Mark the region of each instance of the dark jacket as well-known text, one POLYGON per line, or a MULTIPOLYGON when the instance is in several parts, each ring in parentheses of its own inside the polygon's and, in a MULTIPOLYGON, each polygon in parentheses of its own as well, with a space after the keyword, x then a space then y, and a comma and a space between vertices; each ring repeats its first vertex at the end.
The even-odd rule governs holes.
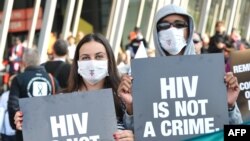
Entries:
MULTIPOLYGON (((14 130, 16 127, 14 123, 14 117, 16 112, 20 110, 19 103, 18 99, 21 98, 33 97, 38 96, 43 96, 52 95, 53 91, 54 88, 55 92, 59 89, 59 86, 55 78, 49 76, 49 75, 42 66, 31 66, 26 68, 24 72, 16 76, 13 80, 11 85, 9 98, 8 103, 8 108, 10 124, 14 130), (55 82, 52 82, 52 78, 53 80, 55 82), (54 84, 54 85, 51 84, 55 83, 54 84)), ((17 135, 17 139, 18 141, 22 141, 22 132, 18 130, 17 135)))
POLYGON ((49 73, 50 73, 57 79, 59 84, 62 89, 63 87, 63 89, 67 87, 69 74, 70 72, 71 65, 68 63, 61 61, 49 61, 43 64, 40 64, 45 67, 45 70, 49 73))
POLYGON ((143 44, 146 50, 148 47, 148 45, 145 39, 144 38, 140 39, 136 39, 138 38, 134 39, 126 46, 126 50, 129 50, 131 54, 131 56, 132 60, 134 58, 137 51, 141 43, 143 43, 143 44))
POLYGON ((224 32, 223 34, 218 34, 220 33, 216 32, 215 35, 210 38, 209 46, 208 51, 210 53, 220 53, 224 51, 224 49, 219 49, 217 46, 218 43, 223 43, 225 44, 227 48, 231 48, 232 46, 231 42, 230 44, 229 36, 224 32))

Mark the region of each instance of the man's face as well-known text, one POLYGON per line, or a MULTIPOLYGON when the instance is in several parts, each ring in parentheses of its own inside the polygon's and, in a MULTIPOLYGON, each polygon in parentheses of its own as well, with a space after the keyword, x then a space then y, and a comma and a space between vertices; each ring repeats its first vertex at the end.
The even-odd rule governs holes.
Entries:
MULTIPOLYGON (((179 21, 188 23, 185 18, 186 17, 184 17, 180 15, 171 15, 167 16, 160 21, 163 22, 174 23, 178 21, 179 21)), ((184 37, 187 41, 188 37, 188 28, 184 28, 184 37)), ((169 27, 172 28, 173 28, 173 26, 169 27)))

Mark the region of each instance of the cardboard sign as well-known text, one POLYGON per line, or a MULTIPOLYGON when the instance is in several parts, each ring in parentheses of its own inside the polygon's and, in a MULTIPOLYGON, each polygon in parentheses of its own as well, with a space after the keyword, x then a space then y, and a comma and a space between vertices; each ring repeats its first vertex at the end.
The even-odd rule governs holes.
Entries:
POLYGON ((145 141, 182 140, 191 138, 202 134, 211 133, 223 129, 224 124, 228 124, 229 122, 228 116, 227 97, 226 86, 224 82, 224 77, 225 73, 224 66, 224 59, 223 54, 218 54, 189 55, 185 56, 174 56, 153 58, 141 59, 135 59, 132 61, 133 91, 134 128, 135 132, 135 140, 140 141, 145 141))
POLYGON ((250 121, 250 51, 248 48, 247 50, 239 51, 234 51, 230 53, 230 58, 231 70, 234 74, 237 77, 240 89, 241 90, 239 96, 237 100, 237 103, 241 112, 242 116, 244 122, 250 121))
POLYGON ((21 110, 24 114, 23 121, 23 135, 24 141, 113 141, 113 133, 117 130, 117 126, 113 98, 112 89, 104 89, 99 91, 79 92, 75 93, 61 94, 53 96, 49 96, 28 98, 23 98, 19 100, 21 110))

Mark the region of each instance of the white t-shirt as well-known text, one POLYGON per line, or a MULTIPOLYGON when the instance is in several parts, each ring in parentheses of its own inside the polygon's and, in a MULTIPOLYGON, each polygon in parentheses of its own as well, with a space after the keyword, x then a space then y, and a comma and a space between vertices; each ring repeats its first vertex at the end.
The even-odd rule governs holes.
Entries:
POLYGON ((69 57, 72 61, 74 57, 75 54, 76 46, 77 45, 70 45, 72 46, 68 46, 68 53, 69 51, 68 55, 69 53, 69 57))

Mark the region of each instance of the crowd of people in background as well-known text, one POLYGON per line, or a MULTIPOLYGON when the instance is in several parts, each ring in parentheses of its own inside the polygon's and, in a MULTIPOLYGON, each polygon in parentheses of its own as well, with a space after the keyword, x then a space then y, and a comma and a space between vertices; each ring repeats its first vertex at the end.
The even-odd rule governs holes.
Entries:
MULTIPOLYGON (((17 98, 32 97, 35 95, 29 96, 30 91, 26 89, 28 84, 27 75, 30 81, 38 73, 46 79, 43 83, 49 90, 43 93, 42 91, 36 94, 47 95, 52 95, 53 93, 64 92, 72 92, 78 90, 87 91, 93 89, 112 88, 114 92, 116 109, 116 113, 119 118, 117 122, 122 124, 119 128, 128 129, 121 119, 125 114, 133 115, 132 108, 132 98, 126 99, 127 95, 131 96, 131 86, 125 84, 131 84, 132 79, 131 76, 125 76, 120 79, 119 72, 114 67, 121 62, 125 64, 130 64, 131 60, 134 59, 136 53, 141 44, 148 50, 149 46, 142 33, 140 27, 135 27, 134 30, 129 33, 128 37, 129 43, 121 48, 119 61, 114 62, 115 61, 111 48, 106 39, 102 35, 96 34, 91 34, 85 35, 80 31, 77 38, 71 35, 65 40, 54 37, 51 41, 51 43, 48 48, 48 61, 40 65, 38 60, 33 59, 33 57, 37 58, 39 55, 35 49, 29 50, 23 45, 21 39, 17 37, 14 40, 13 47, 9 48, 8 55, 5 65, 5 69, 6 75, 3 83, 7 86, 4 91, 17 94, 10 96, 10 101, 13 105, 9 105, 11 110, 10 115, 12 129, 16 129, 16 127, 14 119, 16 112, 20 110, 17 104, 18 103, 17 98), (86 62, 95 63, 90 60, 97 60, 89 52, 84 49, 92 47, 92 46, 98 48, 102 54, 96 57, 103 57, 99 60, 106 60, 105 64, 112 68, 113 72, 108 72, 104 68, 105 73, 102 78, 98 78, 99 87, 92 87, 87 76, 84 75, 84 72, 80 72, 76 68, 86 69, 86 64, 83 63, 86 58, 80 55, 84 54, 88 58, 86 62), (16 76, 14 79, 11 87, 8 86, 8 82, 12 81, 11 76, 16 76), (127 101, 126 108, 124 109, 123 104, 121 101, 127 101), (111 80, 106 73, 113 74, 111 80), (78 75, 81 75, 83 81, 79 81, 78 75), (111 86, 106 84, 107 82, 111 83, 111 86), (121 85, 118 87, 121 80, 121 85)), ((227 35, 225 25, 223 21, 217 21, 215 29, 215 34, 211 37, 207 34, 201 34, 193 30, 194 27, 192 19, 187 13, 164 13, 162 9, 161 12, 165 14, 156 21, 154 30, 155 42, 155 47, 160 56, 197 54, 210 53, 224 53, 225 59, 225 71, 230 72, 229 55, 231 51, 241 50, 244 51, 250 47, 248 43, 242 38, 238 30, 234 28, 229 36, 227 35), (166 34, 173 34, 180 31, 167 31, 171 26, 179 29, 184 28, 189 30, 182 31, 185 35, 185 39, 186 43, 179 42, 177 45, 182 45, 177 52, 170 50, 164 41, 166 34), (179 23, 174 22, 179 21, 179 23)), ((125 137, 132 141, 133 135, 130 131, 125 133, 129 135, 125 137)), ((122 137, 121 133, 115 133, 114 136, 118 139, 122 137)), ((237 104, 233 100, 232 105, 237 108, 237 104)), ((240 121, 232 121, 232 123, 239 123, 240 121)), ((234 78, 231 73, 227 76, 234 78)), ((92 51, 96 56, 96 49, 92 51)), ((18 113, 18 116, 22 116, 22 113, 18 113)), ((12 132, 9 136, 13 136, 12 132)), ((23 137, 19 137, 20 141, 23 137)), ((94 67, 96 64, 92 64, 94 67)))
POLYGON ((197 53, 197 54, 206 53, 220 53, 222 52, 229 53, 230 51, 245 50, 249 48, 250 48, 249 43, 245 41, 246 40, 242 38, 238 30, 235 28, 232 29, 231 34, 227 35, 226 30, 225 23, 222 21, 217 21, 216 25, 215 26, 215 34, 211 36, 210 36, 206 33, 202 35, 199 33, 195 31, 194 34, 193 39, 197 53))
POLYGON ((215 26, 215 34, 210 37, 208 34, 204 34, 202 35, 199 33, 194 31, 193 40, 195 46, 196 54, 209 53, 223 53, 225 58, 225 68, 227 72, 230 71, 230 60, 229 62, 230 56, 230 52, 235 51, 243 51, 250 48, 249 43, 242 39, 240 34, 238 30, 235 28, 232 29, 231 34, 228 35, 226 31, 225 23, 222 21, 217 21, 217 22, 215 26))
MULTIPOLYGON (((200 32, 194 31, 193 36, 193 41, 195 49, 195 53, 197 54, 212 53, 218 53, 223 52, 225 56, 225 61, 226 65, 228 65, 229 55, 231 51, 242 51, 250 48, 250 44, 243 38, 241 36, 239 31, 235 28, 232 29, 231 34, 227 35, 226 30, 225 23, 222 21, 217 21, 216 25, 215 26, 215 34, 211 36, 207 33, 202 34, 198 33, 200 32)), ((143 44, 146 50, 149 57, 154 57, 154 55, 152 56, 150 52, 151 52, 148 41, 146 41, 141 31, 140 27, 134 27, 134 29, 130 32, 128 36, 128 40, 129 42, 124 47, 122 46, 119 52, 118 64, 122 62, 122 63, 126 64, 130 64, 131 60, 135 58, 134 57, 141 43, 143 44)), ((227 67, 227 71, 229 71, 229 67, 227 67)), ((153 50, 153 51, 155 55, 155 50, 153 50)))
MULTIPOLYGON (((241 37, 239 30, 233 28, 230 35, 227 35, 225 25, 223 21, 218 21, 215 26, 215 34, 211 36, 207 33, 201 34, 195 31, 193 35, 193 41, 195 49, 196 54, 210 53, 214 53, 223 52, 225 55, 225 62, 227 65, 229 58, 228 60, 230 51, 243 50, 250 48, 249 44, 246 40, 241 37)), ((2 79, 2 84, 5 86, 1 89, 6 91, 8 80, 12 74, 16 74, 21 72, 21 67, 22 57, 25 46, 25 41, 22 41, 18 36, 13 39, 13 47, 8 48, 7 59, 4 60, 3 64, 6 68, 1 71, 6 72, 2 79)), ((146 50, 149 57, 151 56, 149 50, 153 47, 149 47, 148 41, 146 41, 141 31, 140 27, 134 27, 133 31, 130 32, 128 36, 128 44, 121 46, 118 57, 117 64, 123 63, 126 64, 130 64, 132 58, 133 60, 139 47, 142 43, 146 50)), ((59 41, 61 42, 65 42, 65 45, 67 45, 67 52, 64 53, 64 59, 58 59, 58 57, 54 58, 57 54, 57 51, 54 50, 54 44, 58 39, 62 40, 53 33, 52 32, 50 41, 47 52, 48 60, 52 60, 56 61, 60 60, 69 64, 70 64, 73 59, 76 46, 80 39, 84 37, 84 33, 81 31, 77 33, 77 37, 75 37, 70 34, 65 41, 59 41)), ((45 70, 48 70, 47 66, 45 70)))
POLYGON ((56 37, 56 34, 52 33, 49 45, 47 51, 47 59, 44 63, 40 64, 40 59, 37 47, 28 48, 22 40, 18 37, 13 38, 13 47, 8 48, 6 56, 4 62, 4 69, 2 70, 3 74, 1 90, 0 109, 4 109, 0 113, 0 118, 3 114, 4 118, 1 122, 1 118, 0 119, 0 123, 3 122, 2 125, 3 130, 0 130, 2 134, 0 138, 4 141, 16 141, 15 138, 18 138, 18 140, 22 140, 22 134, 20 131, 12 132, 12 130, 15 131, 14 117, 15 113, 19 110, 18 100, 19 98, 30 97, 41 95, 45 96, 50 95, 61 92, 67 88, 68 84, 68 79, 70 72, 71 66, 76 48, 76 40, 77 38, 78 42, 84 37, 84 33, 80 31, 78 34, 78 38, 73 37, 72 35, 68 36, 67 40, 59 39, 61 38, 56 37), (28 88, 29 85, 39 85, 40 89, 36 91, 31 87, 28 88), (13 80, 14 76, 16 76, 13 82, 13 87, 10 86, 10 82, 13 80), (40 81, 38 84, 32 80, 40 81), (10 120, 10 125, 5 122, 10 120), (9 97, 10 93, 15 93, 13 94, 9 97), (9 108, 10 112, 7 112, 9 108), (8 105, 8 100, 9 102, 10 105, 8 105))

